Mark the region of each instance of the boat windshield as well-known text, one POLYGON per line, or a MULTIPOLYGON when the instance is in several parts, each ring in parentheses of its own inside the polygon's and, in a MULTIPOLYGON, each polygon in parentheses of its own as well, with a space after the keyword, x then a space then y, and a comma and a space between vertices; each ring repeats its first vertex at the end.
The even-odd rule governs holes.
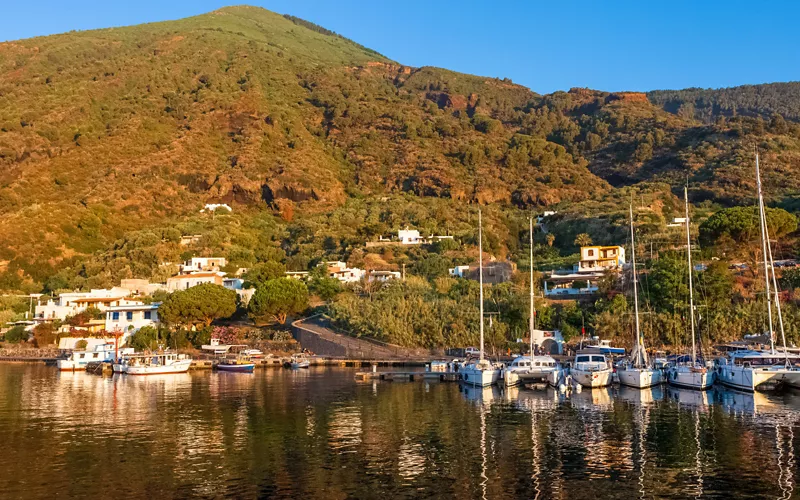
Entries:
POLYGON ((576 362, 580 363, 581 362, 589 362, 591 357, 586 355, 584 356, 577 356, 576 361, 576 362))

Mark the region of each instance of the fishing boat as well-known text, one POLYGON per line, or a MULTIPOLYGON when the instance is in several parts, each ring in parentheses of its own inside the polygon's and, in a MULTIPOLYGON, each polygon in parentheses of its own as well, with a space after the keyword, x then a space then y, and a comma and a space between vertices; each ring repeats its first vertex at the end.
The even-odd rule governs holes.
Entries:
POLYGON ((78 350, 71 352, 68 358, 58 359, 56 363, 59 371, 68 371, 85 370, 88 363, 95 362, 113 362, 117 354, 133 354, 134 350, 131 348, 116 349, 113 343, 97 344, 93 350, 78 350))
POLYGON ((713 386, 715 378, 715 372, 707 368, 697 356, 693 293, 693 269, 691 255, 691 244, 690 219, 688 201, 688 186, 684 188, 685 205, 685 216, 687 247, 688 280, 689 290, 689 309, 691 340, 691 356, 687 363, 676 362, 667 368, 667 381, 669 385, 681 388, 699 390, 706 390, 713 386))
POLYGON ((636 271, 636 257, 632 205, 629 207, 630 221, 632 256, 632 274, 635 320, 635 344, 630 358, 617 372, 620 384, 631 387, 642 389, 663 383, 663 371, 656 368, 648 361, 648 356, 645 348, 643 335, 640 328, 638 298, 638 277, 636 271))
POLYGON ((168 351, 150 354, 134 354, 122 356, 113 366, 114 372, 123 373, 130 375, 141 375, 162 374, 185 373, 189 370, 192 360, 186 355, 168 351))
POLYGON ((305 369, 310 367, 310 360, 306 356, 302 355, 296 355, 291 358, 290 364, 291 369, 305 369))
POLYGON ((479 325, 480 337, 480 345, 479 358, 467 364, 460 371, 462 381, 468 384, 483 387, 489 386, 497 384, 500 379, 501 369, 484 357, 484 309, 483 270, 482 259, 483 261, 482 244, 482 226, 481 211, 479 210, 479 299, 480 321, 479 325))
POLYGON ((582 349, 577 352, 570 373, 573 381, 585 387, 592 388, 606 387, 612 384, 613 371, 605 354, 596 349, 582 349))
POLYGON ((769 329, 770 351, 741 350, 728 353, 728 357, 715 360, 718 380, 727 386, 745 391, 772 390, 785 386, 800 387, 800 368, 796 364, 798 360, 787 350, 785 333, 780 301, 772 256, 763 197, 758 154, 756 151, 755 160, 755 169, 758 205, 760 218, 762 255, 764 263, 765 295, 767 310, 767 322, 769 329), (776 350, 773 317, 773 299, 784 350, 776 350))
POLYGON ((234 359, 222 359, 216 366, 217 370, 226 372, 247 373, 254 373, 255 363, 247 356, 238 356, 234 359))

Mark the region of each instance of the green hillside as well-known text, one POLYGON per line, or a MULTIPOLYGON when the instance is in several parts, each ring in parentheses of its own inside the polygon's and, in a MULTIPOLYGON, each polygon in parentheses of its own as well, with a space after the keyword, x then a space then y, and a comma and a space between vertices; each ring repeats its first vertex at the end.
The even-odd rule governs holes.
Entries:
MULTIPOLYGON (((363 242, 406 225, 473 238, 474 204, 488 206, 489 248, 497 255, 515 257, 528 213, 547 207, 557 208, 565 221, 587 216, 596 241, 613 240, 620 213, 633 193, 651 200, 654 217, 662 222, 676 213, 677 195, 688 177, 693 201, 707 208, 752 202, 752 147, 757 144, 764 153, 765 186, 770 203, 793 207, 800 182, 800 130, 791 107, 773 107, 790 120, 777 117, 765 122, 742 113, 707 124, 693 116, 672 113, 667 98, 634 93, 617 94, 581 89, 541 96, 511 81, 461 74, 438 68, 410 68, 311 23, 252 7, 231 7, 188 19, 129 27, 69 33, 0 44, 0 290, 49 288, 111 285, 121 277, 158 277, 167 272, 159 265, 192 253, 224 253, 235 265, 248 266, 276 257, 297 270, 320 258, 363 259, 363 242), (215 217, 199 213, 205 203, 229 203, 235 214, 215 217), (192 248, 178 246, 179 234, 204 234, 204 239, 192 248)), ((564 228, 553 250, 572 252, 571 229, 564 228)), ((396 267, 401 261, 384 254, 381 261, 396 267)))

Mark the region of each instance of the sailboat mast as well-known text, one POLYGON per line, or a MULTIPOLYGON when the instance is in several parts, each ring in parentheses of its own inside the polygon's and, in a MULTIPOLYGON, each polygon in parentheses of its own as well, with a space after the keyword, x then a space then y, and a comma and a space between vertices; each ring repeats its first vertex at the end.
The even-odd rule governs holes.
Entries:
POLYGON ((767 231, 762 192, 759 163, 759 156, 756 150, 755 164, 757 187, 757 193, 759 209, 761 232, 762 254, 764 261, 765 285, 766 289, 768 320, 770 339, 771 351, 774 353, 775 348, 774 343, 774 337, 772 311, 772 306, 771 304, 772 298, 770 286, 769 265, 769 260, 767 248, 767 231))
POLYGON ((695 326, 693 296, 693 271, 691 255, 690 219, 689 213, 688 194, 688 186, 684 188, 685 200, 685 209, 687 248, 687 255, 689 283, 689 302, 690 310, 689 310, 691 330, 691 347, 692 358, 691 356, 692 365, 694 366, 696 362, 696 351, 695 326))
POLYGON ((533 360, 534 350, 534 342, 533 335, 534 337, 535 317, 534 294, 534 283, 533 260, 533 218, 531 217, 529 221, 530 225, 530 233, 529 237, 530 249, 530 298, 529 296, 530 303, 529 320, 530 342, 530 351, 531 361, 533 360))
MULTIPOLYGON (((785 332, 780 301, 773 257, 767 222, 765 206, 764 209, 761 213, 762 221, 766 237, 767 254, 769 261, 769 266, 771 270, 772 288, 774 296, 776 311, 778 318, 779 329, 781 334, 786 362, 788 363, 788 352, 786 343, 785 332)), ((763 195, 760 202, 763 206, 763 195)))
POLYGON ((479 295, 480 323, 480 360, 484 360, 484 301, 483 278, 483 271, 482 260, 483 256, 482 247, 482 218, 481 211, 479 208, 479 284, 480 288, 479 295))
POLYGON ((637 354, 634 363, 637 367, 641 365, 643 343, 641 338, 639 317, 638 298, 638 292, 636 268, 635 237, 634 232, 632 208, 632 203, 629 208, 630 220, 632 259, 632 278, 634 290, 635 320, 635 327, 637 347, 637 354))

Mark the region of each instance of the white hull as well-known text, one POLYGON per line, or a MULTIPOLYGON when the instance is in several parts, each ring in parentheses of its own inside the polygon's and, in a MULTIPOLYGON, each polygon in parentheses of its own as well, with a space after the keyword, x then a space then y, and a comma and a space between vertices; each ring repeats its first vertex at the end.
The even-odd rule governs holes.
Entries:
POLYGON ((782 385, 788 385, 794 387, 800 387, 800 370, 796 369, 780 367, 759 367, 731 365, 720 365, 717 377, 719 381, 725 385, 733 388, 747 391, 766 390, 772 390, 777 388, 782 385))
POLYGON ((626 369, 618 370, 617 374, 619 378, 619 383, 626 386, 641 389, 659 385, 664 382, 662 371, 648 368, 628 368, 626 369))
POLYGON ((500 370, 495 368, 487 368, 483 369, 477 368, 473 365, 469 365, 460 371, 463 381, 470 385, 481 387, 485 387, 497 384, 500 379, 500 370))
POLYGON ((714 371, 703 369, 699 370, 686 366, 674 366, 667 369, 667 381, 670 386, 687 389, 698 390, 705 390, 710 389, 713 385, 716 377, 714 371))
POLYGON ((301 361, 299 362, 292 362, 291 364, 291 368, 294 369, 309 368, 311 362, 307 361, 301 361))
POLYGON ((132 375, 147 375, 162 374, 185 373, 188 371, 191 365, 191 360, 180 360, 168 365, 145 365, 127 366, 125 369, 125 373, 132 375))
POLYGON ((613 372, 610 368, 601 370, 587 371, 577 368, 573 368, 571 371, 572 380, 582 386, 591 388, 604 387, 611 385, 613 372))

